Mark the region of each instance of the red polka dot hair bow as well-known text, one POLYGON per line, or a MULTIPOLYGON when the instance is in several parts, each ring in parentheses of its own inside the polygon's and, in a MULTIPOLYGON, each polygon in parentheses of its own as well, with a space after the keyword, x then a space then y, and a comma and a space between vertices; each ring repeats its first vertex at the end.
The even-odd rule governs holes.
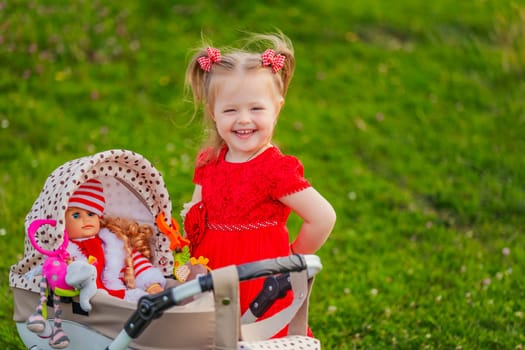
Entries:
POLYGON ((203 56, 198 58, 197 61, 202 69, 207 72, 209 72, 213 63, 217 63, 221 61, 221 57, 220 50, 215 48, 208 47, 206 50, 208 55, 209 56, 203 56))
POLYGON ((267 49, 262 55, 262 65, 265 66, 271 66, 274 73, 276 73, 284 66, 285 56, 280 54, 275 54, 274 50, 270 49, 267 49))

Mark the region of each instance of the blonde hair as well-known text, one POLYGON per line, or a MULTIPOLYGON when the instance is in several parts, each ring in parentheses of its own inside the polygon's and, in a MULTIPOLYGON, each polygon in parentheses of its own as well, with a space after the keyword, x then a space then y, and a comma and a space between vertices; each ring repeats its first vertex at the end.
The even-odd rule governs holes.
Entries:
POLYGON ((262 53, 267 49, 273 49, 276 55, 285 55, 284 65, 277 73, 273 74, 275 83, 282 98, 285 97, 295 69, 295 60, 293 46, 289 38, 281 32, 268 34, 249 34, 241 48, 221 51, 221 60, 212 64, 210 71, 203 70, 197 61, 201 57, 207 57, 207 48, 212 46, 204 41, 202 47, 198 48, 188 64, 185 77, 185 85, 187 94, 191 89, 195 113, 202 107, 207 139, 202 147, 210 151, 203 154, 204 158, 199 159, 197 166, 201 166, 212 160, 216 159, 225 143, 218 133, 212 117, 209 112, 214 103, 215 90, 217 89, 215 76, 241 71, 245 72, 260 69, 266 69, 271 71, 271 67, 262 66, 262 53))
POLYGON ((132 255, 133 249, 137 250, 149 260, 150 260, 152 255, 150 243, 154 232, 152 226, 145 224, 140 224, 132 220, 116 217, 109 218, 105 218, 102 222, 102 226, 107 228, 112 232, 120 239, 124 242, 124 247, 126 254, 124 277, 125 285, 129 288, 135 288, 135 272, 133 266, 133 262, 132 255))

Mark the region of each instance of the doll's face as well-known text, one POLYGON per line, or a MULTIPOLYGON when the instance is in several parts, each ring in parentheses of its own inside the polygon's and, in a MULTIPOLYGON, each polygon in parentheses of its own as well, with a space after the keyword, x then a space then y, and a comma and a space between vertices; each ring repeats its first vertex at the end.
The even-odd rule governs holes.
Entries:
POLYGON ((74 207, 70 207, 66 210, 65 219, 65 227, 67 232, 70 239, 88 238, 95 236, 99 232, 100 228, 100 217, 96 214, 81 208, 74 207))

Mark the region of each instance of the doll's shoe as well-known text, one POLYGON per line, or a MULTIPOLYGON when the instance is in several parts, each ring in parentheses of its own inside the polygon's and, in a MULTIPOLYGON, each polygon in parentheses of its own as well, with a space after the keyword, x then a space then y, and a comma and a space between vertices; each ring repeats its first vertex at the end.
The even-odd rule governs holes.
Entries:
POLYGON ((135 303, 143 296, 147 295, 148 294, 147 292, 143 290, 138 288, 133 288, 135 289, 127 289, 125 292, 124 300, 129 301, 135 303))
POLYGON ((69 338, 65 332, 60 328, 54 330, 50 340, 49 341, 50 346, 55 349, 62 349, 68 347, 68 346, 70 342, 69 338))
POLYGON ((38 334, 42 333, 45 329, 46 321, 40 312, 36 311, 38 312, 33 313, 28 319, 26 323, 28 329, 33 332, 38 334))

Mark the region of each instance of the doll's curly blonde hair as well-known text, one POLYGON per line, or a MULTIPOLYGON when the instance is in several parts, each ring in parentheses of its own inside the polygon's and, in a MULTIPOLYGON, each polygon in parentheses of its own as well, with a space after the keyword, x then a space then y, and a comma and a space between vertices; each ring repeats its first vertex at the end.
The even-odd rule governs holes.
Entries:
POLYGON ((135 221, 129 219, 118 217, 112 217, 108 218, 104 218, 102 226, 107 228, 123 241, 126 254, 124 278, 125 285, 129 288, 135 288, 135 272, 133 266, 132 253, 134 249, 140 252, 145 257, 150 260, 152 255, 151 246, 151 239, 153 235, 153 228, 149 225, 145 224, 141 224, 135 221))

